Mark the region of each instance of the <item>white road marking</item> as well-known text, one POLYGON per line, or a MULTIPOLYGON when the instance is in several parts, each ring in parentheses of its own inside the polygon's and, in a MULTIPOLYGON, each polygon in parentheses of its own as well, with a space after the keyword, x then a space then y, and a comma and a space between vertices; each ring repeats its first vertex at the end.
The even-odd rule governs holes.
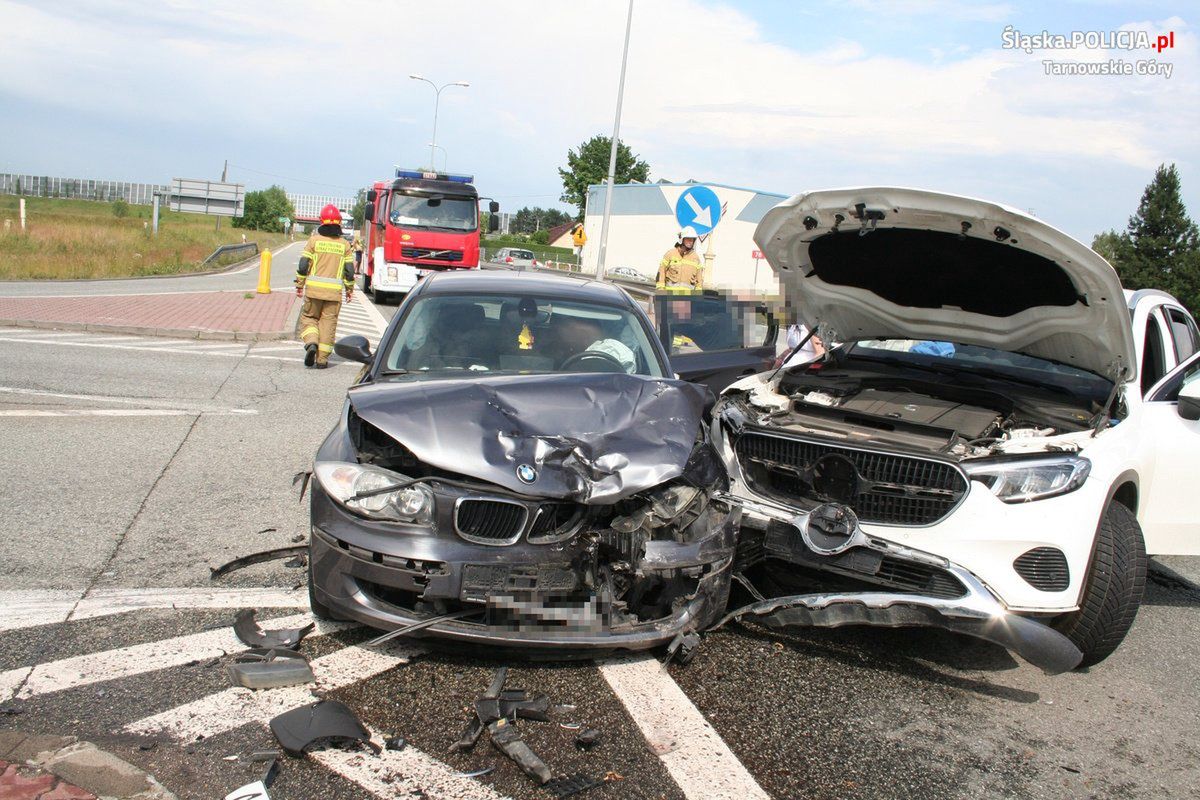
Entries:
POLYGON ((18 410, 0 410, 0 417, 8 418, 23 417, 87 417, 91 416, 106 417, 159 417, 192 416, 199 414, 207 416, 223 416, 257 414, 254 410, 231 409, 222 411, 171 409, 58 409, 54 410, 34 409, 20 409, 18 410))
POLYGON ((0 386, 0 394, 42 397, 51 397, 60 399, 117 403, 129 405, 160 406, 176 410, 185 410, 195 413, 201 411, 214 413, 235 411, 241 413, 258 413, 248 409, 230 409, 226 407, 216 407, 200 405, 186 405, 181 408, 179 402, 156 398, 143 398, 101 395, 66 393, 16 387, 0 386))
POLYGON ((748 800, 769 797, 681 689, 654 658, 644 657, 603 663, 599 669, 673 779, 688 798, 727 798, 731 800, 748 800))
MULTIPOLYGON (((32 666, 25 666, 0 672, 0 701, 10 699, 20 686, 19 698, 26 698, 183 665, 195 660, 209 659, 231 652, 244 650, 246 646, 237 639, 230 624, 215 630, 62 659, 32 666)), ((258 620, 265 629, 302 627, 313 621, 307 613, 279 618, 258 620)), ((354 626, 347 623, 318 622, 314 637, 354 626)))
MULTIPOLYGON (((336 749, 319 750, 308 754, 312 759, 359 786, 378 798, 392 798, 404 796, 436 798, 462 798, 466 800, 500 800, 505 797, 490 787, 471 778, 463 777, 459 772, 410 745, 401 751, 383 750, 378 756, 336 749)), ((368 728, 375 743, 382 744, 382 738, 377 731, 368 728)))
POLYGON ((118 350, 145 352, 158 352, 179 353, 204 356, 213 356, 262 359, 284 361, 297 361, 298 359, 277 356, 246 354, 235 352, 200 350, 179 347, 141 347, 116 344, 105 344, 92 341, 56 341, 28 338, 0 336, 0 342, 103 348, 118 350))
POLYGON ((194 741, 199 737, 211 737, 251 723, 265 723, 279 714, 314 701, 313 690, 327 692, 362 681, 405 663, 420 651, 410 647, 380 650, 357 647, 347 647, 311 661, 317 685, 258 690, 235 687, 217 692, 126 725, 124 730, 137 734, 165 734, 184 742, 194 741))
POLYGON ((97 590, 82 598, 83 590, 16 590, 0 592, 0 606, 6 611, 0 619, 0 632, 62 622, 70 615, 72 620, 95 618, 147 609, 227 609, 248 607, 259 608, 309 608, 306 591, 263 588, 228 589, 180 588, 129 589, 97 590))

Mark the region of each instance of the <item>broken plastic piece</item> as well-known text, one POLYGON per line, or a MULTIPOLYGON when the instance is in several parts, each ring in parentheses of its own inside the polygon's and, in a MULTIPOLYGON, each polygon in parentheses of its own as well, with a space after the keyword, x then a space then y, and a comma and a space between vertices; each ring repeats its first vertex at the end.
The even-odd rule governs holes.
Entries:
POLYGON ((290 568, 302 568, 307 566, 307 559, 305 555, 301 554, 295 556, 284 563, 284 566, 290 568))
POLYGON ((397 736, 389 737, 384 741, 384 747, 386 750, 397 751, 403 751, 407 745, 407 742, 405 737, 398 735, 397 736))
POLYGON ((311 623, 303 628, 295 629, 286 629, 263 631, 255 620, 255 611, 251 609, 244 609, 237 614, 234 625, 234 630, 239 640, 250 647, 294 649, 307 634, 315 628, 315 624, 311 623))
POLYGON ((214 580, 229 573, 254 564, 306 554, 308 550, 308 545, 303 545, 272 549, 255 553, 236 558, 216 568, 210 568, 210 580, 214 580))
POLYGON ((234 790, 225 796, 224 800, 270 800, 266 787, 262 781, 256 781, 234 790))
POLYGON ((575 740, 576 747, 582 750, 590 750, 601 743, 601 732, 593 728, 586 728, 577 734, 575 740))
POLYGON ((489 774, 494 771, 495 767, 493 765, 476 771, 459 773, 459 777, 470 778, 474 778, 483 776, 489 774))
POLYGON ((512 760, 529 776, 540 784, 546 784, 552 777, 549 769, 545 764, 528 746, 523 740, 518 730, 505 719, 498 719, 487 726, 492 744, 512 760))
POLYGON ((268 789, 271 787, 278 776, 280 767, 277 759, 271 759, 266 768, 260 782, 268 789))
POLYGON ((254 648, 235 657, 235 663, 228 665, 227 671, 233 684, 253 689, 261 689, 294 686, 313 681, 315 677, 306 658, 296 651, 280 648, 254 648))
POLYGON ((573 776, 556 778, 545 784, 545 788, 557 798, 563 798, 578 794, 593 788, 604 785, 605 781, 591 778, 582 774, 577 774, 573 776))
POLYGON ((677 660, 680 665, 685 666, 692 660, 701 641, 700 635, 693 631, 677 634, 668 646, 666 659, 664 661, 664 666, 673 659, 677 660))
POLYGON ((417 622, 397 629, 365 642, 361 646, 366 647, 375 646, 400 637, 434 625, 443 622, 483 613, 479 608, 468 608, 417 622))
POLYGON ((284 750, 291 756, 300 757, 307 748, 315 743, 327 741, 338 743, 357 742, 366 744, 378 753, 378 747, 371 742, 370 735, 349 707, 339 701, 324 700, 296 708, 275 717, 270 721, 270 728, 284 750))

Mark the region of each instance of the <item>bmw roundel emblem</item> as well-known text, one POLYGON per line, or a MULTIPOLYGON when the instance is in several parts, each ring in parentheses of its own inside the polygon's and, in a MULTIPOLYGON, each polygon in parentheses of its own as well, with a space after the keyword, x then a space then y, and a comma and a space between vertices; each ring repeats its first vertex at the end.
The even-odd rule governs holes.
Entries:
POLYGON ((517 467, 516 472, 519 479, 526 484, 531 484, 537 479, 537 471, 531 466, 527 464, 522 464, 517 467))

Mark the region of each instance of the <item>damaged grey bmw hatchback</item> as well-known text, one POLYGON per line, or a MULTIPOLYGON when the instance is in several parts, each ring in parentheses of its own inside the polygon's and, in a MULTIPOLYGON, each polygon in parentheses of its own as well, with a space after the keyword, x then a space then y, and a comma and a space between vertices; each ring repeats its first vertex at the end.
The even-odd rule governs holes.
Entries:
POLYGON ((348 396, 338 423, 317 452, 311 500, 310 596, 314 613, 395 631, 410 627, 443 639, 559 650, 640 650, 668 642, 681 633, 705 629, 725 608, 740 511, 713 497, 728 488, 724 469, 710 445, 703 419, 712 397, 705 388, 673 379, 666 353, 645 313, 618 286, 558 277, 496 273, 430 275, 410 293, 374 355, 360 336, 340 340, 337 353, 367 364, 348 396))

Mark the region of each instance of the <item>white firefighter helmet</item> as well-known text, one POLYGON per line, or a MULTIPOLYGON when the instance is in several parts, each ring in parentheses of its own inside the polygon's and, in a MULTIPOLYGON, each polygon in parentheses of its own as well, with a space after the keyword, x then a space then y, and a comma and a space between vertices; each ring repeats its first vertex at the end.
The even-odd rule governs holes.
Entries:
POLYGON ((692 226, 687 226, 678 232, 678 238, 680 242, 688 238, 695 239, 699 239, 698 234, 692 226))

